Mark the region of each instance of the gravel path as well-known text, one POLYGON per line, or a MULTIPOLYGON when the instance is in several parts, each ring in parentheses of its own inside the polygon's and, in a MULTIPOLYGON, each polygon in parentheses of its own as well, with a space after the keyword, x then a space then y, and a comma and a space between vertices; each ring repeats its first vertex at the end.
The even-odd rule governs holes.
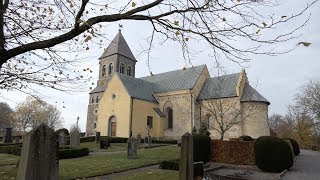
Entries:
POLYGON ((320 180, 320 152, 305 150, 301 150, 301 151, 300 155, 295 158, 295 161, 293 167, 281 178, 284 180, 320 180))

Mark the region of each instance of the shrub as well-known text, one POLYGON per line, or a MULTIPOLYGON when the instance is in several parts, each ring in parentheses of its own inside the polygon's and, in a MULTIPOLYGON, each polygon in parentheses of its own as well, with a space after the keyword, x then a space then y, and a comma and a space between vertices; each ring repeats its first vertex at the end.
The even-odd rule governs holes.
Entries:
POLYGON ((245 141, 253 141, 254 140, 251 136, 245 135, 241 136, 239 138, 244 140, 245 141))
POLYGON ((65 128, 62 128, 54 132, 58 134, 62 131, 67 135, 69 135, 69 131, 65 128))
POLYGON ((205 122, 201 122, 201 125, 198 131, 198 134, 203 135, 210 136, 211 133, 209 132, 207 126, 205 122))
POLYGON ((89 137, 81 137, 80 139, 80 143, 91 142, 95 141, 95 136, 91 136, 89 137))
POLYGON ((192 128, 192 130, 191 134, 194 135, 198 134, 197 133, 197 130, 195 126, 192 128))
POLYGON ((193 136, 193 143, 194 151, 193 149, 194 158, 194 162, 202 161, 206 163, 207 162, 209 161, 210 143, 211 140, 209 136, 205 135, 198 134, 193 136))
POLYGON ((21 153, 21 145, 12 145, 8 146, 0 146, 0 153, 12 154, 16 155, 20 155, 21 153))
POLYGON ((293 166, 293 158, 291 150, 288 144, 283 140, 277 137, 265 136, 260 136, 256 141, 254 147, 255 156, 256 164, 259 168, 265 171, 272 172, 280 172, 293 166))
POLYGON ((152 143, 161 144, 178 144, 178 141, 176 140, 160 140, 154 139, 153 138, 152 143))
POLYGON ((58 159, 64 159, 75 158, 79 157, 86 156, 89 154, 89 149, 87 148, 72 148, 67 147, 59 149, 57 155, 58 159))
POLYGON ((294 139, 290 138, 285 138, 285 140, 290 140, 290 142, 293 148, 294 154, 296 156, 298 156, 300 154, 300 150, 298 142, 294 139))
POLYGON ((172 160, 170 161, 162 161, 159 166, 160 169, 166 169, 179 171, 179 160, 172 160))
POLYGON ((101 139, 108 139, 110 143, 127 143, 128 138, 118 137, 113 137, 105 136, 101 136, 101 139))
POLYGON ((0 144, 0 148, 2 146, 11 146, 15 145, 22 146, 22 143, 3 143, 5 144, 0 144))

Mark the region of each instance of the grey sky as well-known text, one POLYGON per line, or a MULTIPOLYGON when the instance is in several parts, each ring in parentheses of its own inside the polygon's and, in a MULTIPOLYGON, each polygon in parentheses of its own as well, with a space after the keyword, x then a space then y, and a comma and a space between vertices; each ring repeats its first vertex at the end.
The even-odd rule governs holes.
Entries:
MULTIPOLYGON (((251 56, 252 62, 243 65, 246 69, 250 83, 266 98, 271 102, 269 109, 269 114, 276 113, 284 114, 286 110, 286 106, 293 102, 294 94, 298 91, 298 87, 304 83, 309 79, 320 79, 320 63, 319 59, 320 53, 320 25, 319 21, 320 13, 320 3, 317 3, 303 16, 299 18, 293 23, 276 30, 281 31, 291 26, 297 25, 307 18, 309 13, 313 13, 307 26, 300 31, 303 35, 297 39, 291 41, 286 44, 286 48, 294 47, 299 41, 304 41, 313 43, 309 47, 299 46, 292 52, 278 56, 251 56)), ((79 123, 82 131, 85 131, 89 86, 88 91, 69 94, 48 89, 40 88, 39 91, 42 92, 44 99, 51 104, 56 104, 61 111, 64 119, 66 128, 70 128, 70 123, 75 123, 78 116, 80 117, 79 123)), ((147 56, 144 54, 137 56, 147 45, 146 39, 151 33, 151 28, 148 23, 129 21, 131 22, 121 22, 124 26, 122 32, 133 53, 138 61, 136 65, 136 77, 140 77, 150 75, 146 63, 147 56)), ((152 58, 150 64, 151 70, 154 74, 182 68, 186 65, 180 50, 178 44, 172 42, 167 43, 163 46, 155 45, 152 51, 152 58)), ((98 76, 98 57, 103 53, 103 49, 94 46, 90 51, 82 53, 85 56, 90 56, 89 60, 83 63, 83 67, 89 67, 95 71, 93 75, 95 84, 98 76)), ((215 74, 213 58, 208 56, 207 46, 194 42, 197 49, 204 51, 194 57, 192 63, 195 65, 206 64, 211 72, 215 74)), ((294 10, 301 10, 311 0, 304 0, 294 1, 284 0, 282 5, 278 7, 277 12, 281 12, 285 15, 290 16, 294 10)), ((8 92, 2 91, 0 94, 0 100, 8 103, 13 108, 20 102, 24 100, 27 95, 17 92, 8 92)), ((228 73, 233 73, 238 72, 243 68, 236 64, 230 62, 222 57, 220 62, 228 73)), ((108 26, 105 30, 106 37, 111 40, 116 34, 118 30, 118 23, 108 26)), ((245 43, 239 41, 245 46, 245 43)), ((281 49, 282 47, 276 47, 281 49)))

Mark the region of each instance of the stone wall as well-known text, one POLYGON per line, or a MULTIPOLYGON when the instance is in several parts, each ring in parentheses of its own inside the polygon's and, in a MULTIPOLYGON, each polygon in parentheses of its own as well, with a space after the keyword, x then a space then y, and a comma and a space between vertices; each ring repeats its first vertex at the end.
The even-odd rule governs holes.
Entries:
POLYGON ((268 124, 268 104, 261 102, 242 102, 241 104, 244 109, 245 109, 244 114, 249 116, 245 117, 242 126, 243 131, 243 135, 248 135, 252 137, 253 138, 257 138, 261 136, 266 136, 270 135, 270 132, 268 124))
POLYGON ((94 123, 97 123, 98 121, 98 115, 97 110, 98 112, 99 103, 96 103, 96 100, 93 104, 91 100, 93 96, 94 97, 95 101, 97 96, 99 96, 99 99, 101 99, 103 94, 103 92, 99 93, 89 94, 89 101, 87 113, 86 133, 86 136, 90 136, 95 135, 96 129, 94 127, 94 123))

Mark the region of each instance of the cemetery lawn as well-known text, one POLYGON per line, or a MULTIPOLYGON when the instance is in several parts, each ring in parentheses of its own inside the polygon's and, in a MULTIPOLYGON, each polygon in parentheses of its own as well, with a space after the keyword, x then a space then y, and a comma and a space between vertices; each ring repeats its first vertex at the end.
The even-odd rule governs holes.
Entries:
MULTIPOLYGON (((73 179, 80 178, 97 176, 117 172, 124 171, 145 166, 159 163, 165 160, 179 159, 180 147, 176 146, 162 146, 164 147, 159 147, 147 149, 138 149, 138 158, 131 160, 127 159, 127 152, 115 152, 111 154, 98 155, 92 156, 88 156, 79 158, 60 160, 59 163, 59 169, 60 179, 73 179)), ((0 165, 0 179, 9 178, 15 178, 17 170, 15 166, 9 166, 5 164, 15 164, 19 157, 14 155, 6 154, 0 154, 0 161, 2 165, 0 165)), ((167 173, 162 170, 153 172, 156 174, 149 176, 161 178, 160 177, 168 175, 167 179, 171 179, 169 176, 175 177, 174 172, 167 173)), ((151 174, 137 173, 132 177, 127 178, 133 178, 137 176, 139 180, 151 174)))
POLYGON ((167 170, 157 169, 153 169, 145 172, 142 172, 131 174, 127 176, 122 176, 118 178, 115 178, 115 180, 174 180, 179 179, 179 171, 167 170))
MULTIPOLYGON (((103 151, 108 152, 125 151, 127 150, 127 143, 111 143, 111 148, 110 148, 103 150, 102 151, 103 151)), ((92 151, 97 150, 101 151, 100 149, 98 148, 100 148, 100 144, 95 142, 86 142, 84 143, 80 143, 80 146, 84 148, 87 148, 92 151)))

